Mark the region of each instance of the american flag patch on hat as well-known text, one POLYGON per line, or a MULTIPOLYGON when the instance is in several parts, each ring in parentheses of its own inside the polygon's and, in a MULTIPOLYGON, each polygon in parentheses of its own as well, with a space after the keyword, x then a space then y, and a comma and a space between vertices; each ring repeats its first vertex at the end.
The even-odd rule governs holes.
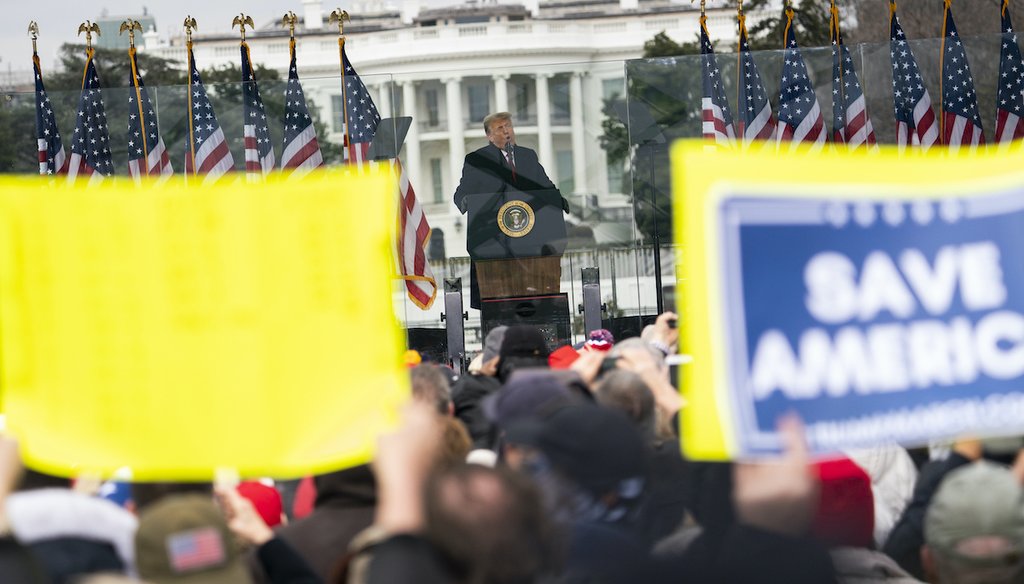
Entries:
POLYGON ((208 527, 172 534, 166 539, 170 568, 177 573, 189 572, 218 566, 224 563, 226 559, 226 552, 224 542, 220 532, 216 528, 208 527))

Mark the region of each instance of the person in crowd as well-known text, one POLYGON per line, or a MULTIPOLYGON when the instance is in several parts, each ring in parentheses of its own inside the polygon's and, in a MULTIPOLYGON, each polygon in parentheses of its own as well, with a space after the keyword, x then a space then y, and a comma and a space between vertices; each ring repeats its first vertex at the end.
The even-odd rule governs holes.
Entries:
POLYGON ((156 584, 186 583, 191 584, 250 584, 251 582, 238 546, 221 511, 216 505, 212 496, 201 494, 178 494, 165 497, 144 509, 140 515, 138 529, 134 537, 139 576, 156 584))
POLYGON ((452 415, 455 410, 451 399, 451 390, 449 378, 441 370, 439 365, 431 363, 424 363, 414 366, 410 370, 412 393, 414 399, 422 400, 434 406, 438 412, 444 415, 452 415))
POLYGON ((497 377, 501 383, 506 383, 514 372, 519 369, 536 368, 548 368, 548 358, 551 352, 542 333, 538 327, 527 325, 512 325, 505 332, 500 351, 497 377))
POLYGON ((489 449, 493 447, 493 429, 480 407, 481 401, 501 387, 501 382, 496 378, 500 359, 500 351, 507 326, 501 325, 493 328, 488 332, 484 340, 482 352, 475 358, 469 369, 469 373, 461 376, 452 389, 452 398, 454 406, 454 415, 463 422, 469 432, 474 449, 489 449))
MULTIPOLYGON (((360 465, 355 467, 313 477, 317 493, 313 512, 304 518, 277 529, 275 536, 294 548, 324 582, 330 579, 336 566, 346 555, 350 544, 357 534, 372 524, 377 500, 377 482, 369 465, 360 465)), ((268 576, 263 570, 257 555, 253 552, 246 560, 256 583, 269 582, 268 576)), ((436 401, 428 406, 436 412, 436 401)))
POLYGON ((657 435, 658 418, 653 393, 640 376, 625 369, 616 369, 601 376, 594 388, 594 395, 598 404, 624 413, 640 434, 646 445, 651 462, 649 479, 649 493, 642 512, 641 524, 646 542, 652 544, 671 534, 682 525, 686 514, 684 491, 686 486, 686 465, 681 455, 678 439, 672 437, 665 439, 657 435))
POLYGON ((1019 476, 1004 466, 985 460, 978 460, 950 472, 942 481, 926 512, 924 528, 925 544, 921 552, 923 567, 929 582, 936 584, 1017 584, 1024 581, 1024 493, 1019 476))
POLYGON ((886 555, 874 549, 874 533, 875 507, 872 481, 867 472, 851 459, 843 457, 815 463, 814 467, 820 483, 819 501, 811 526, 811 537, 828 546, 839 584, 921 584, 886 555))
POLYGON ((73 490, 68 480, 29 470, 23 474, 16 492, 6 498, 6 516, 10 528, 20 542, 29 547, 52 582, 60 584, 70 582, 84 575, 101 572, 135 573, 135 560, 132 539, 137 523, 136 518, 128 511, 111 501, 73 490))
POLYGON ((268 526, 274 528, 287 522, 284 512, 282 496, 276 488, 264 484, 258 481, 243 481, 237 487, 238 493, 250 501, 268 526))
MULTIPOLYGON (((469 210, 468 196, 498 197, 511 188, 523 192, 552 192, 560 198, 562 209, 569 212, 568 202, 549 178, 539 161, 536 151, 517 144, 511 114, 507 112, 491 113, 483 119, 483 127, 489 144, 466 155, 461 179, 453 198, 456 207, 464 214, 469 210)), ((470 307, 480 309, 480 295, 475 262, 471 262, 470 273, 470 307)))
POLYGON ((874 502, 874 539, 875 547, 881 549, 893 528, 912 498, 917 477, 917 468, 909 452, 901 446, 890 444, 867 449, 848 450, 844 453, 870 476, 874 502))
POLYGON ((892 557, 904 570, 922 581, 926 578, 921 559, 921 548, 924 543, 924 526, 926 513, 933 497, 946 476, 953 471, 980 459, 983 454, 983 446, 980 440, 961 440, 954 444, 948 456, 944 459, 930 461, 921 468, 914 488, 913 497, 890 533, 881 551, 892 557))

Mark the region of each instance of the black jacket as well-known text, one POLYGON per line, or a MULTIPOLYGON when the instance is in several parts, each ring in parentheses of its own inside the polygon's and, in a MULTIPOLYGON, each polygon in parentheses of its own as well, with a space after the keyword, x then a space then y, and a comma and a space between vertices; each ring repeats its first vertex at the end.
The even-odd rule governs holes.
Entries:
POLYGON ((462 177, 454 195, 454 202, 463 214, 468 209, 466 197, 473 195, 493 195, 503 193, 510 187, 526 192, 557 189, 546 174, 538 159, 537 153, 532 149, 516 145, 513 150, 515 165, 515 177, 507 162, 503 151, 492 144, 488 145, 468 154, 465 158, 462 177))

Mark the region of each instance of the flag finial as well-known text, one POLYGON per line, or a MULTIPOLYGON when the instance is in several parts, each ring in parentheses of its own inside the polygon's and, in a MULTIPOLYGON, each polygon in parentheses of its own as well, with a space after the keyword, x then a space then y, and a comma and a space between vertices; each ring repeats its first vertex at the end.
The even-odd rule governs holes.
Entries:
POLYGON ((28 28, 28 32, 31 38, 33 47, 33 54, 37 54, 37 41, 39 33, 38 25, 36 21, 30 21, 28 28))
POLYGON ((97 36, 101 36, 99 25, 88 20, 84 21, 86 22, 80 24, 78 31, 78 35, 81 35, 84 31, 86 35, 86 52, 91 55, 92 51, 92 35, 94 32, 97 36))
MULTIPOLYGON (((705 16, 706 12, 706 0, 701 0, 700 4, 700 8, 701 16, 705 16)), ((694 0, 691 0, 691 4, 692 4, 694 0)))
POLYGON ((130 48, 135 49, 135 30, 142 31, 142 26, 140 22, 136 20, 128 19, 121 23, 119 32, 119 36, 128 30, 130 48))
POLYGON ((242 13, 235 17, 232 22, 232 29, 236 26, 240 27, 242 42, 245 42, 246 26, 250 26, 250 29, 256 29, 252 17, 242 13))
POLYGON ((297 17, 295 13, 289 10, 283 17, 282 21, 282 25, 289 27, 290 37, 293 40, 295 36, 295 29, 297 21, 297 17))
POLYGON ((192 34, 193 30, 198 28, 196 19, 188 15, 185 19, 183 25, 185 29, 186 33, 186 43, 190 48, 192 44, 192 34))
POLYGON ((344 22, 346 21, 351 22, 350 16, 348 12, 339 8, 338 8, 331 12, 329 19, 329 24, 338 23, 339 37, 344 38, 344 22))

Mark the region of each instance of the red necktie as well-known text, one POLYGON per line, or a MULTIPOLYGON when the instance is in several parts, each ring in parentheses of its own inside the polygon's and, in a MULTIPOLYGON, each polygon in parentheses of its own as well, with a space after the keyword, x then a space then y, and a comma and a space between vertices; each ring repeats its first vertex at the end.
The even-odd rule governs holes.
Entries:
POLYGON ((513 181, 514 183, 516 180, 516 172, 513 155, 509 152, 506 157, 507 162, 510 169, 513 181))

